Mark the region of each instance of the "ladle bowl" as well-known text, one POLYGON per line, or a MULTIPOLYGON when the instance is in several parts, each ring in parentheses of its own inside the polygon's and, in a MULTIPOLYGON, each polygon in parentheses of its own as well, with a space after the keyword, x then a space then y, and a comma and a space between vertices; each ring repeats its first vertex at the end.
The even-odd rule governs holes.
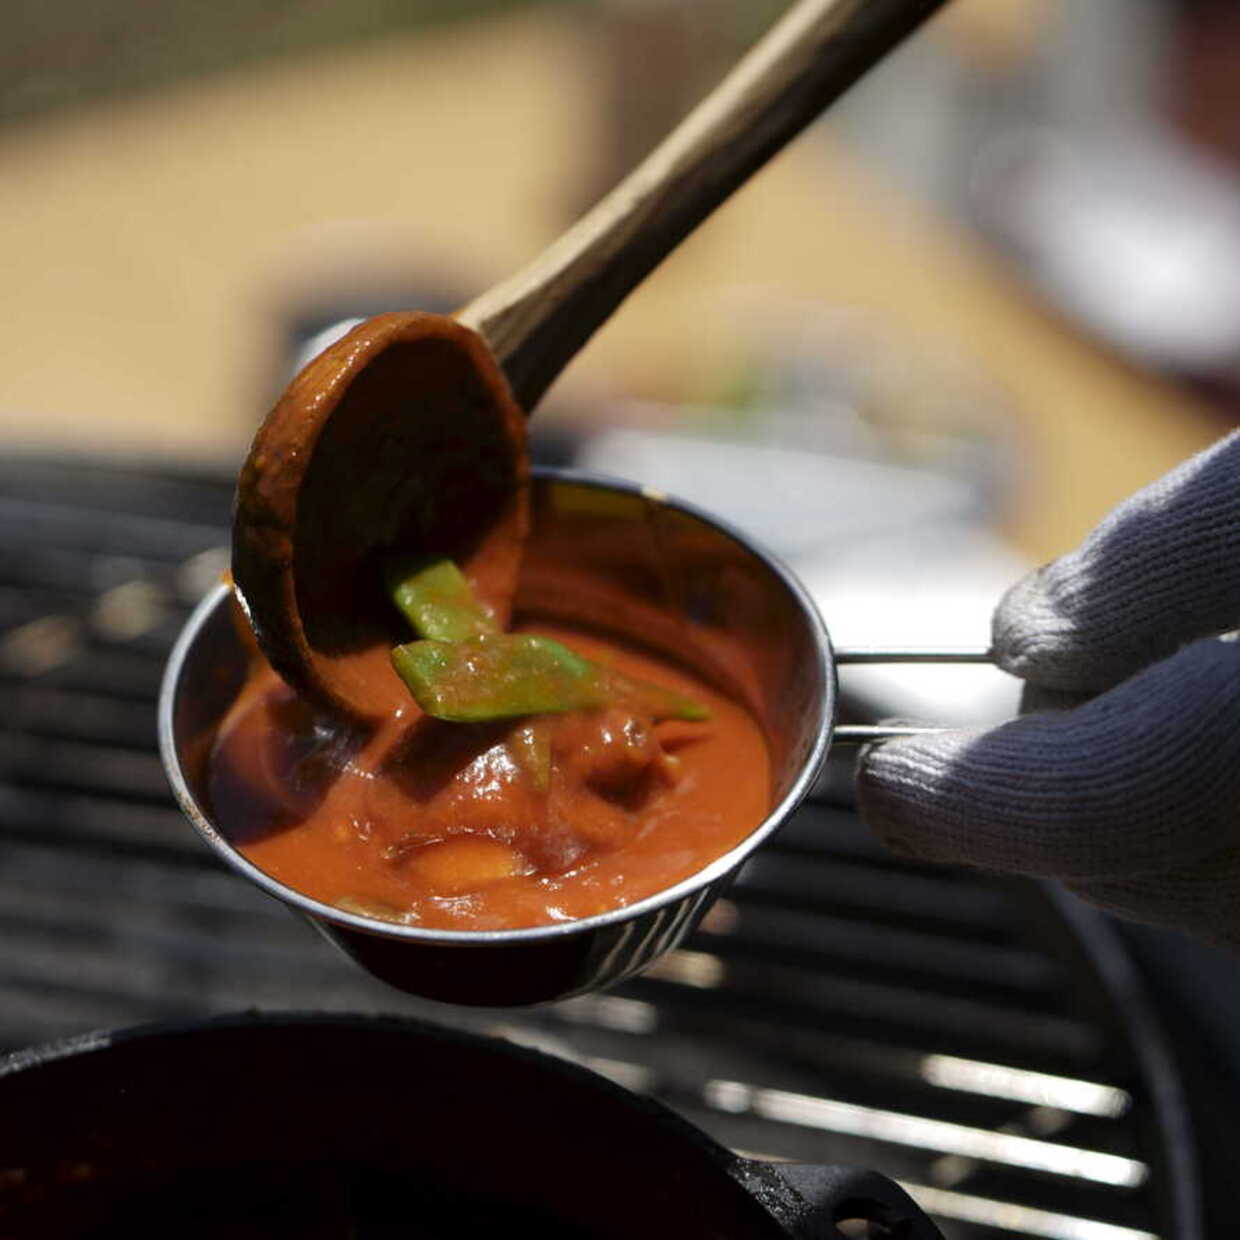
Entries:
POLYGON ((409 635, 383 589, 385 558, 399 550, 445 555, 459 564, 502 626, 507 623, 528 515, 528 468, 524 416, 480 336, 445 316, 406 311, 376 316, 324 350, 301 370, 259 429, 239 478, 233 527, 232 572, 241 604, 265 655, 288 684, 321 707, 356 720, 380 718, 408 701, 408 693, 388 663, 388 648, 409 635))

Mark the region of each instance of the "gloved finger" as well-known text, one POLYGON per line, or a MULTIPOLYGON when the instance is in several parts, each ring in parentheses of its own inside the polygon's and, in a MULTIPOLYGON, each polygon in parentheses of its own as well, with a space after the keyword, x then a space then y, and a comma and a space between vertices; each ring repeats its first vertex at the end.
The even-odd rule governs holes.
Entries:
POLYGON ((1081 898, 1122 917, 1177 929, 1219 946, 1240 952, 1240 849, 1226 848, 1180 866, 1119 878, 1084 881, 1066 884, 1081 898))
POLYGON ((858 799, 862 815, 892 850, 926 860, 966 864, 999 871, 1069 879, 1113 879, 1185 864, 1240 841, 1240 644, 1211 638, 1196 643, 1074 710, 1029 715, 989 731, 944 733, 877 744, 863 751, 858 765, 858 799))
POLYGON ((1071 691, 1047 688, 1032 682, 1026 682, 1022 688, 1019 709, 1019 713, 1023 715, 1039 711, 1060 711, 1075 708, 1096 695, 1091 692, 1071 691))
POLYGON ((1236 628, 1240 620, 1240 432, 1235 432, 1122 503, 1075 550, 1022 579, 1003 597, 994 616, 992 646, 998 665, 1021 678, 1053 689, 1096 692, 1112 687, 1137 670, 1171 654, 1188 641, 1236 628))

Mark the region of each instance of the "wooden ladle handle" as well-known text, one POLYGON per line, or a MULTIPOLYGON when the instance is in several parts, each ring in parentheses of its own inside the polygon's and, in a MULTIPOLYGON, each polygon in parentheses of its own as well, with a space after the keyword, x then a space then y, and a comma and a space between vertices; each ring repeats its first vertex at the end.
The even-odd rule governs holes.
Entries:
POLYGON ((734 68, 730 74, 628 177, 527 267, 479 296, 456 317, 482 335, 502 367, 521 406, 529 411, 582 345, 653 268, 718 205, 904 37, 941 6, 944 0, 800 0, 734 68))

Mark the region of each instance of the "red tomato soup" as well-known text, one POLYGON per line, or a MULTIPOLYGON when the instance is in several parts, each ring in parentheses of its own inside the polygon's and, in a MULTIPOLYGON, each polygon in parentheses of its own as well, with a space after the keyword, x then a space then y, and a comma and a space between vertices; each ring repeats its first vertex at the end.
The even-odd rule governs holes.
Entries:
POLYGON ((704 722, 655 721, 634 708, 618 706, 483 724, 447 723, 422 714, 413 702, 362 738, 315 714, 264 665, 258 665, 220 729, 210 760, 209 795, 219 828, 248 859, 283 884, 328 904, 392 922, 451 930, 493 930, 562 922, 626 906, 687 878, 743 840, 767 816, 772 796, 769 754, 760 728, 748 712, 695 674, 660 656, 599 634, 558 624, 530 623, 520 628, 555 638, 597 664, 693 697, 710 711, 704 722))

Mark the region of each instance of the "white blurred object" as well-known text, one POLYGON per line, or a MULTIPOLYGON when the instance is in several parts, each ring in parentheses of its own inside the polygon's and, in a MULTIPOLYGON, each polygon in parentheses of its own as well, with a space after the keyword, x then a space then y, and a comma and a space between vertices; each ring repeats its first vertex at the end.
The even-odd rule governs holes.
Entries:
MULTIPOLYGON (((814 598, 837 648, 984 648, 989 645, 991 613, 1002 592, 1031 567, 984 528, 961 522, 908 529, 902 535, 858 539, 851 547, 833 547, 815 559, 792 565, 814 598)), ((1021 687, 1012 677, 988 665, 889 665, 840 667, 839 676, 843 690, 873 715, 950 726, 994 724, 1017 714, 1021 687)))
MULTIPOLYGON (((1029 567, 986 529, 983 483, 885 463, 771 445, 615 427, 588 440, 576 463, 593 471, 628 478, 694 504, 727 521, 788 562, 816 600, 836 646, 955 647, 988 645, 990 614, 1001 592, 1029 567)), ((840 674, 844 689, 875 716, 910 718, 954 726, 996 722, 1015 713, 1019 696, 1016 682, 996 669, 978 665, 888 666, 845 667, 840 674)))
POLYGON ((1151 128, 1084 141, 1050 130, 1024 130, 995 139, 981 157, 975 182, 984 223, 1020 254, 1033 280, 1053 302, 1113 345, 1155 364, 1175 370, 1201 373, 1230 368, 1240 362, 1240 181, 1169 134, 1151 128))
POLYGON ((582 468, 626 478, 691 502, 734 523, 757 540, 789 559, 811 557, 826 543, 837 545, 859 536, 962 518, 977 511, 979 499, 972 488, 958 480, 880 461, 844 457, 756 440, 743 442, 687 434, 616 427, 589 438, 576 460, 582 468))
POLYGON ((366 321, 359 317, 341 319, 306 339, 299 348, 295 356, 291 373, 295 374, 317 355, 342 338, 355 327, 366 321))

